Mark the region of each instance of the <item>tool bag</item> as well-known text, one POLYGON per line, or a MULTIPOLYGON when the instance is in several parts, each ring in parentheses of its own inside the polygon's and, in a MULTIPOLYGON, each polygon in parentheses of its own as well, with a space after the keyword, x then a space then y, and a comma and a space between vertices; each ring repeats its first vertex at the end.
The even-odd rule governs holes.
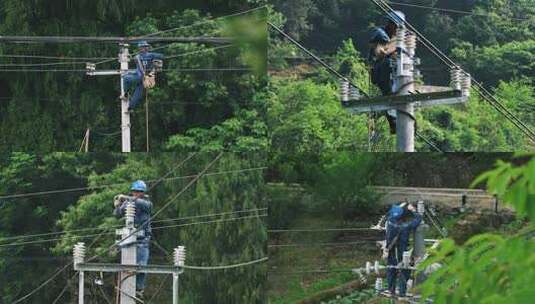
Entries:
POLYGON ((156 77, 154 73, 151 73, 147 75, 144 75, 143 84, 145 89, 151 89, 155 87, 156 83, 156 77))

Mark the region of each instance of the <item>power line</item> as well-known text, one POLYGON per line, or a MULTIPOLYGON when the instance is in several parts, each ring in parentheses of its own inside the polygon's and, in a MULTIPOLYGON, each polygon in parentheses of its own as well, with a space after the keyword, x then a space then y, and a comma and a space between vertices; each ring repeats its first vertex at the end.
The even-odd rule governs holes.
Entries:
POLYGON ((51 276, 37 287, 34 289, 29 293, 15 301, 11 304, 16 304, 21 302, 28 298, 43 288, 52 281, 71 265, 72 264, 68 263, 57 271, 51 276))
MULTIPOLYGON (((78 232, 82 232, 104 230, 110 230, 118 228, 124 225, 117 225, 115 226, 96 228, 85 228, 68 230, 64 230, 56 232, 44 233, 40 234, 22 235, 14 236, 12 237, 0 238, 0 242, 10 241, 15 240, 48 236, 59 235, 78 232)), ((234 211, 208 214, 192 216, 181 217, 170 219, 166 219, 157 221, 153 221, 152 224, 158 223, 171 222, 177 221, 194 219, 207 217, 211 217, 244 213, 259 211, 266 211, 268 208, 257 208, 253 209, 234 211)))
POLYGON ((150 37, 183 29, 192 27, 206 24, 215 22, 215 21, 227 18, 239 16, 255 11, 262 9, 266 9, 268 5, 264 5, 262 6, 243 11, 223 16, 217 17, 213 19, 199 22, 184 26, 173 28, 152 33, 142 36, 140 37, 150 37))
POLYGON ((41 59, 45 59, 66 60, 85 60, 89 61, 94 60, 100 60, 106 59, 114 60, 118 58, 113 57, 74 57, 52 56, 30 55, 26 55, 4 54, 0 54, 0 58, 22 58, 41 59))
MULTIPOLYGON (((95 190, 110 187, 124 186, 132 182, 122 182, 118 183, 102 185, 83 187, 64 189, 53 190, 36 192, 28 193, 16 194, 0 196, 0 199, 5 199, 20 198, 47 195, 64 193, 73 192, 95 190)), ((212 176, 228 174, 236 173, 240 173, 254 171, 259 171, 267 169, 267 167, 253 167, 255 168, 238 169, 207 173, 203 176, 212 176)), ((173 180, 184 179, 188 179, 196 177, 198 175, 186 175, 188 176, 169 177, 165 178, 166 181, 173 180)), ((152 183, 158 180, 147 180, 146 183, 152 183)))
POLYGON ((368 231, 373 230, 373 229, 365 227, 356 227, 352 228, 329 228, 321 229, 323 228, 317 229, 272 229, 268 230, 268 233, 277 233, 298 232, 330 232, 351 231, 368 231))
POLYGON ((349 242, 339 242, 317 243, 303 243, 281 244, 276 244, 268 245, 268 248, 291 247, 323 247, 334 246, 332 247, 341 246, 352 246, 366 244, 377 242, 376 240, 361 240, 363 241, 349 242))
MULTIPOLYGON (((53 242, 60 241, 67 239, 79 239, 92 238, 97 236, 106 235, 112 235, 116 232, 103 232, 96 234, 80 235, 66 236, 55 238, 38 240, 23 242, 18 242, 7 244, 0 244, 0 248, 3 248, 16 246, 31 245, 53 242)), ((261 214, 257 215, 249 216, 244 216, 231 218, 206 221, 196 222, 181 224, 168 225, 162 226, 157 226, 150 228, 153 230, 158 230, 171 228, 193 226, 195 225, 228 222, 240 220, 267 217, 269 214, 261 214)), ((105 230, 110 230, 109 228, 105 230)))
POLYGON ((264 257, 259 259, 247 262, 245 262, 237 264, 228 265, 214 266, 196 266, 186 265, 182 266, 182 268, 192 270, 225 270, 242 267, 264 262, 268 261, 268 257, 264 257))
POLYGON ((354 87, 358 89, 365 97, 369 95, 357 85, 349 79, 341 74, 320 58, 314 54, 305 47, 298 42, 289 35, 279 28, 272 23, 268 21, 268 25, 300 49, 316 61, 330 72, 340 79, 342 79, 346 81, 354 87))
MULTIPOLYGON (((157 35, 171 32, 179 30, 209 23, 214 22, 219 19, 229 18, 230 17, 242 15, 259 9, 265 8, 268 6, 260 6, 262 7, 253 8, 253 9, 224 16, 222 16, 215 18, 211 20, 203 21, 191 24, 191 25, 182 26, 149 34, 140 37, 149 37, 157 35)), ((97 63, 95 64, 97 65, 109 62, 115 59, 106 59, 108 60, 104 60, 97 63)), ((161 49, 169 46, 171 45, 165 45, 167 46, 163 46, 152 49, 154 50, 161 49)), ((134 56, 138 54, 139 54, 139 52, 135 52, 134 56)))
POLYGON ((400 6, 404 6, 411 7, 426 9, 437 11, 462 14, 477 16, 487 17, 491 18, 496 17, 513 20, 518 21, 528 21, 532 19, 527 18, 520 18, 503 16, 497 15, 499 14, 494 15, 479 13, 478 13, 471 11, 465 11, 453 9, 442 8, 413 4, 388 1, 387 0, 388 3, 400 6))
POLYGON ((232 42, 233 39, 225 37, 202 37, 204 36, 196 37, 142 37, 144 36, 136 37, 127 37, 83 36, 0 36, 0 41, 4 42, 27 43, 94 43, 98 42, 121 43, 127 44, 132 42, 136 42, 142 40, 149 42, 162 42, 185 43, 203 43, 226 44, 232 42))
MULTIPOLYGON (((163 69, 162 72, 226 72, 239 71, 237 72, 243 71, 247 72, 252 71, 252 69, 243 67, 221 67, 219 68, 191 68, 169 69, 163 69)), ((36 73, 44 73, 51 72, 66 73, 70 72, 81 73, 85 73, 88 71, 85 69, 0 69, 0 72, 18 72, 27 73, 31 72, 36 73)))

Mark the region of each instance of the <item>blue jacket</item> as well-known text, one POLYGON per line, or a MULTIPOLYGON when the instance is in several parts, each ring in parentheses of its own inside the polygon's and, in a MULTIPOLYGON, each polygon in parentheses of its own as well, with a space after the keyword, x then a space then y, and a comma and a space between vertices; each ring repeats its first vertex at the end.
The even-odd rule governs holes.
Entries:
MULTIPOLYGON (((151 220, 152 202, 146 197, 144 198, 140 198, 134 199, 135 206, 136 210, 134 221, 135 227, 137 228, 144 223, 142 231, 144 231, 144 236, 142 237, 138 236, 138 241, 149 241, 151 237, 152 233, 151 226, 151 220)), ((114 212, 115 216, 119 218, 124 216, 128 201, 125 201, 121 204, 115 208, 114 212)))
POLYGON ((387 222, 386 239, 387 243, 387 247, 389 247, 399 233, 399 236, 397 242, 392 248, 389 254, 397 254, 399 260, 401 259, 403 252, 407 250, 410 234, 412 232, 419 226, 422 221, 422 217, 419 213, 414 213, 414 217, 412 220, 404 222, 402 221, 395 221, 389 218, 387 222))
POLYGON ((135 56, 135 60, 137 68, 137 73, 140 77, 144 75, 146 71, 150 71, 152 69, 153 65, 152 61, 155 59, 163 60, 164 59, 164 55, 160 53, 150 52, 146 52, 148 53, 141 53, 135 56))

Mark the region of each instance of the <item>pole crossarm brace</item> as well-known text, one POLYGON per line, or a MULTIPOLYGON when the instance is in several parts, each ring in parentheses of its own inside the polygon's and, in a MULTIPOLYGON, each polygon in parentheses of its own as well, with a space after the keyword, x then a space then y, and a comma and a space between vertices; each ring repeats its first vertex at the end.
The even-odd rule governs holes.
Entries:
POLYGON ((199 43, 222 44, 228 44, 233 42, 234 38, 224 37, 142 37, 144 36, 136 37, 101 37, 79 36, 73 36, 69 37, 65 36, 0 36, 0 41, 4 42, 27 43, 87 43, 104 42, 126 44, 143 40, 149 42, 165 42, 188 43, 199 43))
POLYGON ((108 263, 79 263, 74 266, 76 271, 103 272, 133 272, 140 273, 163 274, 179 274, 183 273, 183 269, 179 266, 159 265, 127 265, 108 263))
POLYGON ((418 94, 395 96, 383 96, 367 98, 363 98, 358 100, 351 100, 344 103, 343 106, 349 111, 355 113, 377 112, 397 109, 400 105, 412 104, 416 107, 422 108, 423 107, 429 107, 439 105, 448 105, 465 103, 468 101, 468 97, 462 95, 461 91, 454 90, 450 91, 418 94))
POLYGON ((123 72, 119 70, 101 70, 97 71, 89 70, 87 71, 87 75, 92 76, 99 76, 114 75, 118 75, 132 73, 136 72, 136 70, 134 70, 130 69, 123 72))

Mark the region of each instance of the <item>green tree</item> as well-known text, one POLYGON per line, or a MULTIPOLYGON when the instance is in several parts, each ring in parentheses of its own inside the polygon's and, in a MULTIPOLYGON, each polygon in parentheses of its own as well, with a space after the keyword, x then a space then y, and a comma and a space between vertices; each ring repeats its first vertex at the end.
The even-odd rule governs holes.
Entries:
POLYGON ((474 236, 462 246, 456 246, 452 239, 443 241, 437 251, 424 263, 423 268, 432 263, 441 263, 442 267, 430 276, 421 287, 424 297, 432 296, 437 303, 528 303, 534 297, 535 293, 530 284, 535 278, 535 272, 531 270, 535 267, 535 245, 531 239, 534 230, 535 210, 534 204, 535 192, 535 158, 530 156, 530 160, 519 165, 502 161, 498 161, 494 169, 483 174, 474 181, 473 186, 484 182, 488 191, 496 195, 502 200, 514 208, 518 217, 527 219, 529 224, 520 231, 509 235, 485 234, 474 236))

